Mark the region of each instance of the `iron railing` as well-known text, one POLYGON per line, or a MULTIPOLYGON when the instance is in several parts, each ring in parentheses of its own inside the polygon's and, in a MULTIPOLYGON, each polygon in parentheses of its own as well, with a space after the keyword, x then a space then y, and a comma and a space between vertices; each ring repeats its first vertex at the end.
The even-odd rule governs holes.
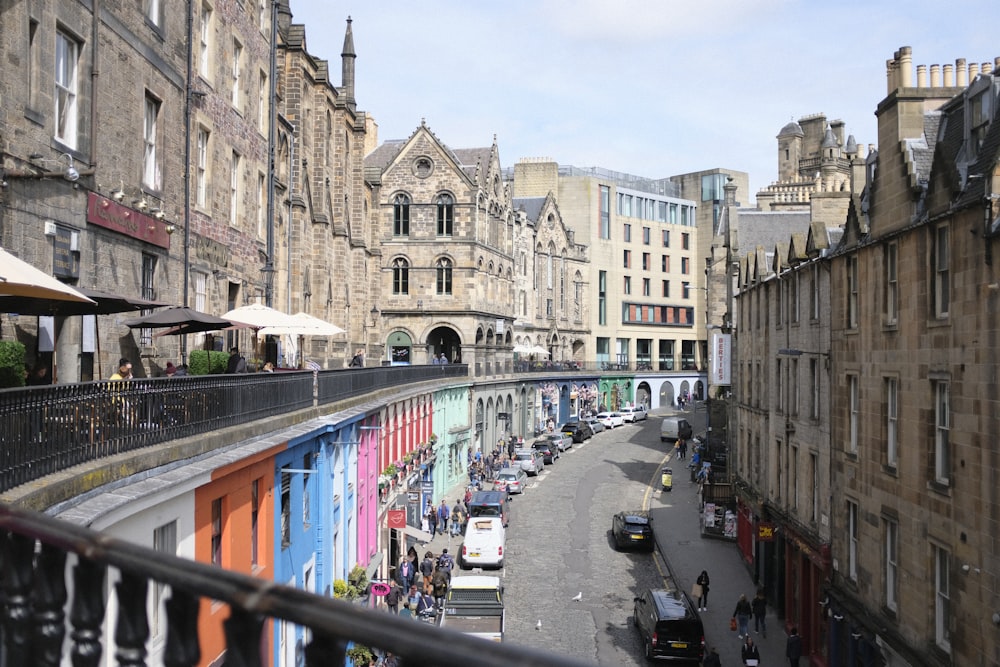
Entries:
POLYGON ((0 493, 76 465, 179 439, 379 390, 440 377, 461 377, 468 374, 467 366, 457 365, 374 368, 368 369, 195 376, 108 381, 0 390, 0 493))
POLYGON ((97 667, 104 650, 113 650, 119 665, 146 666, 151 621, 147 614, 147 596, 154 585, 170 586, 165 601, 166 641, 156 663, 172 667, 187 667, 199 663, 198 614, 202 598, 228 604, 231 613, 224 624, 227 667, 248 667, 271 663, 271 656, 261 656, 262 634, 270 631, 267 619, 280 619, 309 629, 310 642, 303 653, 306 667, 335 667, 344 664, 350 643, 393 653, 404 667, 511 667, 582 667, 585 663, 519 646, 491 642, 376 610, 367 608, 146 548, 37 513, 0 504, 0 566, 3 574, 0 586, 0 666, 59 667, 66 649, 75 667, 97 667), (113 629, 105 623, 105 588, 111 566, 121 575, 114 589, 118 607, 113 629), (64 649, 67 629, 70 641, 64 649))

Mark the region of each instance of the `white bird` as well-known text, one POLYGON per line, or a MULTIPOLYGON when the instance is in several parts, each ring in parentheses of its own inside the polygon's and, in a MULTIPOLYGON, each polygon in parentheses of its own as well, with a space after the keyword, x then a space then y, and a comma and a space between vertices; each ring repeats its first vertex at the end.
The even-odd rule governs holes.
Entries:
POLYGON ((535 628, 536 630, 540 630, 542 625, 542 623, 540 619, 539 619, 536 624, 535 628))
POLYGON ((574 601, 581 601, 582 599, 582 591, 572 598, 570 598, 574 601))

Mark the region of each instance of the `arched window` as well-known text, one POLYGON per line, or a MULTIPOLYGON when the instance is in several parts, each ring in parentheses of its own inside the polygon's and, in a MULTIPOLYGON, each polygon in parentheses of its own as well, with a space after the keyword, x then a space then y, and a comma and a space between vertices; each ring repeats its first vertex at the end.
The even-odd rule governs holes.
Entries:
POLYGON ((409 236, 410 211, 410 198, 404 194, 398 194, 393 201, 393 236, 409 236))
POLYGON ((408 295, 408 283, 409 263, 407 259, 403 258, 395 258, 392 263, 393 294, 404 295, 408 295))
POLYGON ((437 235, 442 236, 452 236, 453 232, 454 216, 454 200, 449 194, 440 194, 437 199, 437 235))
POLYGON ((438 295, 448 295, 452 294, 452 263, 450 259, 442 258, 436 262, 436 290, 438 295))

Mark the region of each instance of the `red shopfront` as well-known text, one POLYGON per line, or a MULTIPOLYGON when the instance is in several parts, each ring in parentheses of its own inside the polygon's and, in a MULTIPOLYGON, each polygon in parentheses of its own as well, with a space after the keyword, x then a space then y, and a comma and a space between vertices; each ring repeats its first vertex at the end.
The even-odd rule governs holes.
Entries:
POLYGON ((819 603, 823 598, 822 591, 828 580, 831 569, 829 544, 816 544, 805 536, 799 534, 788 525, 784 525, 785 566, 784 571, 784 604, 786 629, 796 626, 803 641, 804 655, 808 656, 808 664, 814 667, 824 667, 828 664, 826 657, 826 628, 825 607, 819 603))

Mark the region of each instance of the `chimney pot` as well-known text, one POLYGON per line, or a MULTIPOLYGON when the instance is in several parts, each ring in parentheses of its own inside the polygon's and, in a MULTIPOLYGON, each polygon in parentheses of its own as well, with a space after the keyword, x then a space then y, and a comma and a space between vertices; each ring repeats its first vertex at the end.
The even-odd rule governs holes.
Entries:
POLYGON ((968 81, 961 85, 964 87, 970 82, 974 80, 979 73, 979 65, 976 63, 971 63, 968 67, 968 81))
POLYGON ((927 88, 927 65, 918 65, 916 70, 917 72, 917 88, 927 88))
POLYGON ((941 86, 941 68, 940 64, 932 64, 930 67, 930 88, 937 88, 941 86))
POLYGON ((955 85, 954 66, 951 64, 944 64, 944 79, 943 83, 945 87, 952 87, 955 85))
POLYGON ((958 58, 955 63, 955 69, 957 77, 955 84, 960 87, 966 87, 970 81, 974 76, 971 72, 971 67, 967 66, 967 61, 963 58, 958 58), (967 72, 969 74, 968 79, 966 76, 967 72))
POLYGON ((912 87, 912 49, 908 45, 900 48, 899 62, 900 86, 906 88, 912 87))

